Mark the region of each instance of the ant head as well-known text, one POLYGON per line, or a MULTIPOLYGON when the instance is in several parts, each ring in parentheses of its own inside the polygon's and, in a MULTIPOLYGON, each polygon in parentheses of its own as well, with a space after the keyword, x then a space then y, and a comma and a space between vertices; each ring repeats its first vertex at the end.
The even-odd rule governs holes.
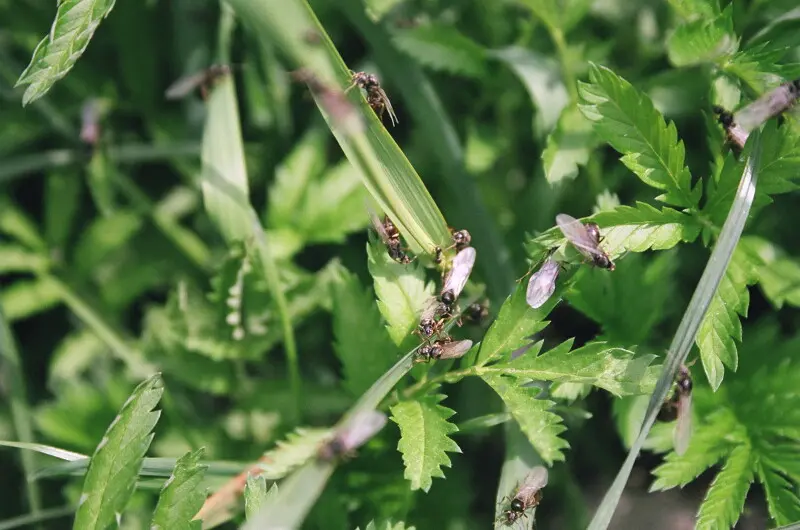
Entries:
POLYGON ((455 296, 452 290, 448 290, 441 294, 441 302, 448 306, 452 305, 455 301, 455 296))

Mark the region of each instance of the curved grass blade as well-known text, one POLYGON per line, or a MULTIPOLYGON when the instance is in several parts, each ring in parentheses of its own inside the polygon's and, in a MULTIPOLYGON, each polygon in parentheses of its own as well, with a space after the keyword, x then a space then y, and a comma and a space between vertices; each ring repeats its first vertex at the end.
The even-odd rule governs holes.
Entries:
POLYGON ((57 458, 68 461, 78 461, 82 460, 89 461, 89 457, 86 455, 42 444, 24 442, 4 441, 0 441, 0 446, 12 447, 31 450, 57 458))
POLYGON ((456 130, 432 84, 421 68, 408 56, 398 50, 385 26, 374 23, 366 16, 362 3, 357 0, 341 0, 336 5, 371 45, 371 52, 382 73, 389 77, 407 105, 407 109, 415 121, 415 126, 424 136, 426 145, 430 146, 430 155, 438 160, 440 174, 458 208, 454 217, 460 227, 468 228, 475 242, 474 246, 481 251, 482 258, 477 264, 487 282, 488 292, 493 295, 492 303, 499 303, 514 279, 514 274, 500 234, 480 195, 480 191, 465 169, 465 155, 456 130))
POLYGON ((27 514, 2 521, 0 521, 0 530, 10 530, 47 521, 54 519, 71 515, 75 510, 74 506, 67 505, 54 508, 44 509, 35 514, 27 514))
POLYGON ((112 422, 99 444, 89 464, 73 526, 74 530, 103 530, 114 522, 117 514, 123 511, 134 490, 138 473, 145 454, 153 438, 152 430, 159 418, 161 412, 153 410, 158 403, 164 391, 160 374, 155 374, 140 384, 122 407, 118 415, 112 422))
POLYGON ((226 0, 236 13, 257 35, 274 41, 294 65, 313 75, 319 86, 329 87, 324 91, 312 91, 318 106, 346 156, 359 171, 367 188, 380 207, 396 224, 414 252, 424 251, 433 255, 437 246, 444 248, 449 245, 450 237, 444 218, 414 169, 365 100, 357 91, 350 91, 346 100, 357 107, 366 121, 366 131, 344 130, 336 126, 336 116, 332 115, 324 97, 343 92, 351 83, 350 72, 307 3, 301 0, 226 0))
POLYGON ((589 526, 589 530, 606 530, 610 522, 637 457, 657 417, 659 411, 671 387, 679 367, 684 363, 694 341, 701 322, 724 275, 744 228, 755 194, 761 150, 761 135, 759 131, 753 133, 748 141, 750 153, 735 199, 716 244, 669 348, 663 371, 651 396, 641 429, 614 481, 604 497, 589 526))
POLYGON ((111 12, 116 0, 61 0, 58 4, 57 14, 49 33, 36 47, 30 63, 20 76, 15 86, 30 84, 23 96, 23 106, 45 95, 53 85, 67 74, 84 52, 101 21, 111 12))

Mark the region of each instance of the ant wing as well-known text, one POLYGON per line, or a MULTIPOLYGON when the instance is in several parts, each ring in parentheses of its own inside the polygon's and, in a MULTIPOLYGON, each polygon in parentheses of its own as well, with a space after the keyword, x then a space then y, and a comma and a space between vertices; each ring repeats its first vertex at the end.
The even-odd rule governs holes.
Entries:
POLYGON ((454 359, 459 358, 469 351, 473 343, 471 340, 462 340, 460 341, 452 342, 441 346, 441 354, 438 359, 454 359))
POLYGON ((769 119, 789 109, 798 98, 798 88, 793 81, 781 85, 762 96, 736 113, 735 114, 735 121, 746 131, 751 131, 769 119))
POLYGON ((445 278, 441 293, 451 290, 456 298, 460 295, 470 275, 476 259, 476 250, 472 247, 467 247, 459 252, 453 260, 452 267, 445 278))
POLYGON ((692 431, 691 416, 691 402, 692 400, 691 393, 680 396, 677 405, 678 412, 677 415, 677 421, 674 434, 674 447, 676 454, 680 455, 684 454, 688 446, 691 436, 692 431))
POLYGON ((420 321, 428 319, 433 319, 436 317, 440 304, 439 300, 435 297, 431 297, 428 301, 422 311, 420 317, 420 321))
POLYGON ((387 415, 375 410, 370 410, 355 415, 344 427, 337 436, 345 452, 351 451, 359 447, 365 443, 384 427, 387 422, 387 415))
POLYGON ((392 126, 396 126, 399 121, 393 109, 393 107, 388 97, 383 89, 377 86, 377 90, 389 114, 390 120, 392 126))
POLYGON ((548 484, 548 470, 543 466, 535 466, 525 478, 516 495, 515 496, 516 499, 520 499, 526 506, 531 504, 535 495, 548 484))
POLYGON ((183 98, 202 84, 206 77, 206 71, 202 71, 197 73, 182 77, 175 81, 165 92, 166 99, 175 100, 183 98))
POLYGON ((538 271, 532 275, 529 281, 526 293, 526 301, 532 308, 536 309, 542 306, 551 296, 555 290, 556 280, 560 271, 560 266, 558 262, 549 257, 542 265, 538 271))
POLYGON ((592 238, 584 225, 578 220, 564 213, 556 215, 556 222, 559 228, 567 239, 583 254, 588 258, 599 257, 606 257, 597 249, 597 242, 592 238))
POLYGON ((368 204, 366 207, 369 215, 371 224, 384 244, 389 244, 390 238, 387 233, 381 220, 368 204))

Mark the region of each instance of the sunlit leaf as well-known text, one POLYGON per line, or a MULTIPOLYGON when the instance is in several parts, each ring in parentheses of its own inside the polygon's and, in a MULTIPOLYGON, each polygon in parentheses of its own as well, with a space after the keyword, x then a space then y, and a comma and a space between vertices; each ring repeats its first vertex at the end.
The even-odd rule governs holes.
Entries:
POLYGON ((17 81, 17 85, 30 84, 23 97, 23 106, 43 96, 55 83, 66 75, 84 52, 101 21, 108 15, 114 6, 116 0, 63 0, 58 3, 57 14, 49 33, 36 47, 30 63, 17 81))
POLYGON ((627 81, 605 67, 592 65, 590 69, 590 83, 578 83, 582 103, 579 108, 593 124, 596 134, 625 156, 620 160, 645 183, 664 192, 658 199, 670 204, 685 207, 696 207, 702 190, 698 185, 692 188, 691 175, 685 164, 685 150, 683 142, 678 139, 674 123, 667 124, 662 116, 654 107, 648 96, 635 88, 627 81))
POLYGON ((451 462, 446 452, 461 452, 460 448, 449 436, 459 429, 447 420, 456 412, 438 403, 446 397, 442 395, 423 396, 416 400, 403 401, 391 407, 391 420, 398 424, 401 434, 398 449, 403 455, 405 466, 405 478, 411 481, 411 489, 421 489, 427 492, 430 488, 434 477, 445 477, 441 467, 451 467, 451 462))
POLYGON ((200 485, 207 466, 200 465, 199 461, 205 450, 201 448, 195 451, 188 452, 177 461, 173 472, 162 488, 154 513, 151 525, 151 530, 199 530, 203 524, 198 520, 192 520, 202 505, 206 495, 200 485))
POLYGON ((398 48, 425 66, 450 73, 475 77, 481 77, 485 72, 486 68, 483 48, 478 44, 458 31, 453 25, 424 25, 414 28, 396 31, 393 37, 393 41, 398 48))
POLYGON ((153 438, 151 433, 161 413, 153 410, 164 392, 160 374, 156 374, 143 382, 136 388, 111 424, 92 457, 84 480, 83 491, 75 517, 73 528, 77 530, 92 529, 101 530, 113 523, 117 514, 123 511, 134 490, 138 473, 145 454, 153 438))

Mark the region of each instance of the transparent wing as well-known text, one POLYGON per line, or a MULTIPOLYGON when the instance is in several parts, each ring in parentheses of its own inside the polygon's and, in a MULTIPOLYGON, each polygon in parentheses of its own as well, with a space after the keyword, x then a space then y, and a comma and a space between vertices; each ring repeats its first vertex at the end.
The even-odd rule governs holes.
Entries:
POLYGON ((742 127, 748 133, 769 119, 789 109, 798 98, 798 92, 793 83, 785 83, 762 96, 749 105, 748 105, 735 114, 735 122, 742 127))
POLYGON ((176 99, 180 99, 184 97, 201 85, 206 77, 206 71, 198 72, 198 73, 183 77, 174 82, 165 92, 165 97, 172 100, 176 99))
POLYGON ((390 239, 385 229, 381 220, 371 207, 370 208, 368 204, 366 207, 370 218, 371 223, 373 227, 382 241, 387 245, 390 239))
POLYGON ((442 346, 442 352, 439 358, 442 359, 454 359, 463 356, 472 346, 473 342, 470 340, 455 341, 457 342, 448 343, 442 346))
POLYGON ((456 298, 460 295, 470 275, 476 259, 476 250, 472 247, 467 247, 459 252, 453 260, 452 266, 445 279, 441 293, 451 290, 456 298))
POLYGON ((532 469, 523 481, 515 497, 516 498, 522 500, 525 505, 529 505, 533 498, 536 493, 547 485, 548 481, 548 469, 542 466, 537 466, 532 469))
POLYGON ((420 316, 420 321, 427 319, 431 319, 435 318, 438 308, 439 310, 440 302, 434 297, 433 297, 427 301, 424 307, 420 316))
POLYGON ((532 275, 529 281, 526 293, 526 301, 532 308, 536 309, 542 306, 552 295, 555 289, 556 280, 560 271, 560 265, 554 260, 548 258, 542 265, 538 271, 532 275))
POLYGON ((387 422, 387 416, 379 411, 373 410, 361 412, 357 414, 351 419, 337 436, 345 452, 353 450, 361 446, 383 428, 387 422))
POLYGON ((674 446, 675 452, 679 455, 684 454, 688 446, 691 436, 692 431, 691 418, 691 406, 692 396, 690 392, 689 394, 681 395, 678 401, 677 408, 678 408, 677 419, 674 435, 674 446))
POLYGON ((399 122, 395 113, 392 105, 388 97, 385 92, 382 88, 378 87, 377 90, 379 92, 380 96, 384 103, 387 111, 389 115, 392 126, 394 126, 399 122))
POLYGON ((556 215, 556 223, 565 236, 581 253, 590 258, 603 255, 597 248, 597 242, 592 239, 585 227, 580 221, 564 213, 556 215))

